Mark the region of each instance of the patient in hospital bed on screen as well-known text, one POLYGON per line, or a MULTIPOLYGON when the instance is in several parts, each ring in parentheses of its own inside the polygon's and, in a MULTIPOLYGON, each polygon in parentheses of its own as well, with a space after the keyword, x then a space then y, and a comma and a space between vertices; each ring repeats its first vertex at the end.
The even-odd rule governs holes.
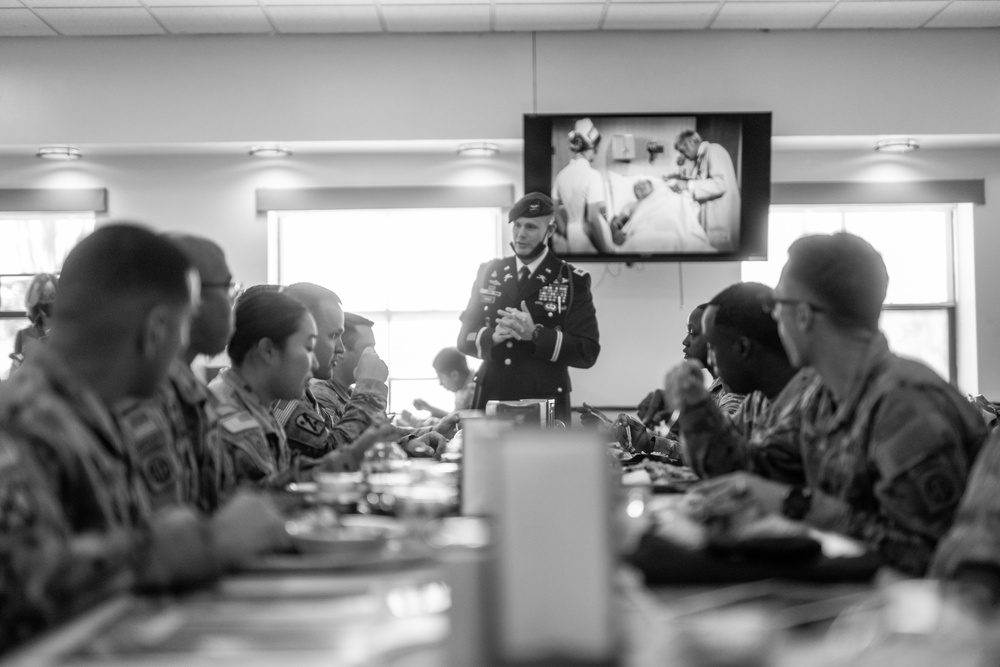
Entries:
MULTIPOLYGON (((611 220, 612 238, 618 253, 667 252, 716 252, 699 222, 698 205, 689 197, 684 197, 674 192, 661 180, 639 177, 632 187, 635 199, 620 206, 620 212, 611 220)), ((616 174, 609 174, 609 178, 627 178, 616 174)))

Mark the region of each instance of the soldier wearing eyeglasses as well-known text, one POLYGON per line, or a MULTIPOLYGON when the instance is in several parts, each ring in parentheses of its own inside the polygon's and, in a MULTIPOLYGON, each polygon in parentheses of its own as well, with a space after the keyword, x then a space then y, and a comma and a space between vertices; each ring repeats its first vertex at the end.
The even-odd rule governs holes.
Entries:
POLYGON ((878 324, 888 285, 888 273, 881 255, 862 238, 847 233, 803 237, 792 244, 776 290, 776 297, 769 307, 790 360, 795 367, 813 366, 833 396, 831 404, 803 424, 801 444, 806 484, 794 487, 740 472, 711 482, 704 491, 708 497, 738 490, 765 511, 782 512, 820 529, 839 532, 867 543, 890 566, 914 577, 924 574, 936 545, 953 522, 972 465, 987 433, 981 416, 959 392, 922 363, 892 354, 878 324))

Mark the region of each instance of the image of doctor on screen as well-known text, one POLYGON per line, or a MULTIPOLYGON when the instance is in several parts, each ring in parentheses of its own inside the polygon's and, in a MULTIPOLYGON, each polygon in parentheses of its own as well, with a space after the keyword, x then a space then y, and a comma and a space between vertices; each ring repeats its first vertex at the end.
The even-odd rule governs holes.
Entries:
POLYGON ((606 216, 606 201, 603 175, 591 165, 595 158, 601 135, 590 118, 576 120, 573 130, 568 133, 569 148, 572 157, 567 165, 559 171, 553 183, 552 198, 556 207, 555 218, 557 229, 552 241, 552 247, 555 252, 584 253, 613 253, 610 242, 610 229, 606 216))
POLYGON ((698 221, 712 246, 719 251, 735 250, 739 232, 741 201, 739 186, 732 158, 727 150, 720 144, 704 141, 696 131, 688 129, 678 133, 673 147, 679 154, 680 169, 678 173, 663 176, 666 185, 673 192, 690 197, 697 206, 698 221))

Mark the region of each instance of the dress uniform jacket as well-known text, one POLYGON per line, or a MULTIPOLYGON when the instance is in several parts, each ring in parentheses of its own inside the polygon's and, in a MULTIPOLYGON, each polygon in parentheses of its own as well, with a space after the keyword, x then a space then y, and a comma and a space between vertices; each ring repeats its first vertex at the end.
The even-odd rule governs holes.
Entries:
POLYGON ((268 407, 262 404, 249 386, 233 368, 221 372, 208 386, 220 400, 220 415, 221 437, 228 453, 232 457, 237 484, 249 482, 267 486, 276 478, 290 468, 291 454, 285 432, 268 407))
POLYGON ((177 358, 170 367, 168 378, 152 399, 130 402, 120 412, 123 429, 127 431, 135 445, 139 469, 154 507, 176 504, 190 504, 209 512, 214 511, 224 496, 235 484, 232 460, 226 454, 220 437, 219 414, 219 401, 195 375, 188 364, 177 358))
POLYGON ((589 368, 596 362, 600 350, 598 325, 590 287, 591 281, 589 274, 565 262, 549 252, 523 287, 519 289, 515 256, 481 264, 467 308, 461 316, 462 326, 457 345, 462 352, 485 360, 477 374, 477 390, 473 408, 482 409, 488 400, 555 399, 557 417, 565 422, 569 420, 571 388, 568 367, 589 368), (535 324, 540 325, 533 340, 509 340, 494 346, 492 338, 500 311, 508 307, 519 309, 524 300, 535 324))

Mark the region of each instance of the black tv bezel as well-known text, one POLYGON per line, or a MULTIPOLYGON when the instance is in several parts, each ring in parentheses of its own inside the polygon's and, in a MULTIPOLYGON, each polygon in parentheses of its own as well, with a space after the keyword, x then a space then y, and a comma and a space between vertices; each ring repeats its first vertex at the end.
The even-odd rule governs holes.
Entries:
POLYGON ((740 245, 736 250, 716 253, 675 253, 665 252, 601 254, 561 253, 560 257, 572 262, 614 262, 629 263, 652 262, 711 262, 767 259, 768 217, 771 195, 771 156, 772 112, 705 112, 546 113, 542 114, 523 114, 523 149, 524 193, 537 192, 552 194, 552 157, 554 153, 552 142, 552 121, 590 117, 599 127, 600 119, 692 117, 708 117, 740 120, 742 130, 742 148, 740 156, 741 192, 740 245))

